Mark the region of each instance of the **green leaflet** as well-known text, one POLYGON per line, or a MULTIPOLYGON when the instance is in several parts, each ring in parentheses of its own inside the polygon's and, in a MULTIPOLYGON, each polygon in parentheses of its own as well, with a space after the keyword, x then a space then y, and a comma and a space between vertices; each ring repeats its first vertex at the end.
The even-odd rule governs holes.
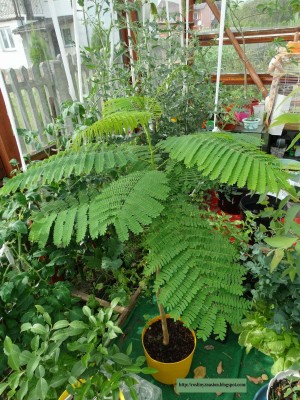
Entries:
POLYGON ((143 226, 148 225, 161 213, 164 207, 161 202, 166 199, 169 192, 166 175, 157 171, 149 171, 147 172, 138 172, 132 173, 112 183, 107 187, 91 202, 89 215, 90 233, 92 238, 105 234, 108 225, 114 224, 120 240, 125 242, 129 237, 129 231, 138 234, 142 232, 143 226))

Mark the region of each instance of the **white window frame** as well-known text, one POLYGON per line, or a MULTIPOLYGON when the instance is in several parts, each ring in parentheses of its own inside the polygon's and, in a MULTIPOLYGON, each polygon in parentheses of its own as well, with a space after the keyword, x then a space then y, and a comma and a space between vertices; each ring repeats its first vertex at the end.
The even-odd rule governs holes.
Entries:
POLYGON ((66 47, 70 47, 74 46, 74 40, 72 36, 72 32, 71 27, 65 26, 67 27, 62 27, 61 30, 62 35, 65 48, 66 47), (70 34, 72 41, 71 43, 66 43, 65 38, 64 30, 69 30, 70 32, 70 34))
POLYGON ((0 35, 0 39, 3 51, 15 51, 16 49, 15 42, 12 31, 10 27, 0 27, 0 31, 1 31, 0 35), (7 43, 9 44, 9 47, 6 47, 2 36, 2 32, 5 34, 7 43), (13 41, 11 43, 11 39, 13 41), (12 47, 12 43, 13 42, 13 45, 12 47))

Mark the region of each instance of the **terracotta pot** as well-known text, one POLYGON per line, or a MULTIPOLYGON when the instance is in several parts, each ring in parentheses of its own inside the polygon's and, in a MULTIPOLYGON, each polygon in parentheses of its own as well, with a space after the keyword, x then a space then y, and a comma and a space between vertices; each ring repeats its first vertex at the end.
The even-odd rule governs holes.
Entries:
POLYGON ((290 41, 289 43, 288 41, 287 47, 290 52, 295 53, 300 53, 300 41, 290 41))

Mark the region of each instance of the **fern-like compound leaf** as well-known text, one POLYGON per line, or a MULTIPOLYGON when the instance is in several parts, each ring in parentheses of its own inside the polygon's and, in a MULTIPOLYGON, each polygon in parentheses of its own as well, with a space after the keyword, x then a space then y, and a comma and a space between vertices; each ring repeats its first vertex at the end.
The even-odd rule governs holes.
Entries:
POLYGON ((102 111, 104 119, 105 118, 115 113, 123 112, 142 111, 146 111, 151 113, 153 118, 157 118, 161 116, 162 112, 161 106, 159 104, 155 99, 146 97, 132 96, 133 97, 120 98, 112 99, 104 103, 102 111))
POLYGON ((205 133, 179 137, 170 137, 165 141, 160 143, 160 147, 170 153, 170 158, 179 161, 183 161, 188 168, 195 166, 206 176, 212 179, 217 179, 221 182, 240 187, 247 186, 249 189, 263 193, 270 191, 277 194, 282 188, 294 194, 293 188, 287 182, 288 176, 281 168, 278 159, 259 150, 256 146, 256 142, 248 138, 246 141, 244 135, 205 133))
POLYGON ((115 168, 121 168, 130 163, 137 163, 139 159, 135 151, 139 151, 136 146, 121 147, 109 150, 105 148, 99 148, 92 146, 87 146, 79 151, 81 152, 69 151, 63 152, 58 155, 55 155, 41 162, 36 163, 29 167, 24 173, 20 174, 9 180, 0 191, 0 195, 5 195, 20 189, 22 190, 38 183, 41 185, 49 184, 60 181, 64 178, 68 178, 72 174, 79 176, 83 174, 87 174, 95 172, 99 174, 105 171, 109 171, 115 168))
POLYGON ((91 143, 96 140, 107 136, 116 135, 121 135, 126 134, 130 131, 132 131, 139 126, 148 125, 152 117, 151 112, 147 111, 120 111, 112 114, 96 122, 84 130, 78 133, 74 141, 75 148, 79 148, 82 143, 91 143))
POLYGON ((129 240, 129 230, 135 234, 141 233, 145 225, 149 225, 153 219, 160 215, 164 207, 163 202, 167 198, 169 191, 166 175, 158 171, 150 171, 146 172, 134 172, 112 183, 102 191, 103 192, 91 202, 89 215, 90 233, 92 238, 105 234, 108 225, 113 224, 121 241, 129 240))
POLYGON ((39 212, 32 214, 33 223, 30 230, 30 240, 34 242, 38 242, 40 248, 44 248, 49 240, 49 238, 53 236, 53 243, 59 247, 65 247, 69 245, 73 234, 77 229, 76 237, 76 241, 79 242, 83 240, 87 233, 88 224, 87 221, 87 216, 90 200, 99 195, 99 192, 91 190, 89 194, 85 193, 79 193, 79 201, 74 197, 70 195, 63 200, 54 201, 47 203, 39 212))
POLYGON ((250 304, 242 297, 243 291, 242 281, 246 270, 236 262, 238 255, 233 244, 230 243, 229 238, 212 228, 209 222, 209 214, 204 211, 199 212, 197 208, 181 201, 179 202, 174 201, 163 214, 161 218, 153 223, 145 240, 149 253, 145 270, 147 276, 155 275, 154 292, 160 290, 159 301, 174 318, 181 318, 187 326, 197 330, 197 335, 205 340, 213 332, 221 338, 224 338, 226 330, 226 323, 238 324, 250 304))

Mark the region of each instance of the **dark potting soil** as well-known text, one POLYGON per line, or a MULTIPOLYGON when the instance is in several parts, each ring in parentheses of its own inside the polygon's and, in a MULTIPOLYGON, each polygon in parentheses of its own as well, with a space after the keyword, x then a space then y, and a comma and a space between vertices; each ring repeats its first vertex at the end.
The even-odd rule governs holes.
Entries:
POLYGON ((154 322, 146 331, 144 337, 144 345, 149 355, 155 360, 166 363, 171 363, 181 361, 190 355, 194 347, 194 339, 190 330, 184 327, 181 321, 175 321, 169 317, 167 320, 167 324, 169 332, 169 345, 165 346, 163 343, 163 337, 161 321, 154 322))
POLYGON ((289 388, 296 388, 300 389, 300 380, 296 379, 295 381, 291 381, 286 378, 282 378, 284 379, 277 380, 274 382, 270 389, 269 398, 268 400, 294 400, 296 397, 296 400, 300 399, 300 391, 294 389, 292 393, 288 394, 288 392, 287 392, 289 388), (293 397, 293 393, 295 393, 298 395, 293 397))

